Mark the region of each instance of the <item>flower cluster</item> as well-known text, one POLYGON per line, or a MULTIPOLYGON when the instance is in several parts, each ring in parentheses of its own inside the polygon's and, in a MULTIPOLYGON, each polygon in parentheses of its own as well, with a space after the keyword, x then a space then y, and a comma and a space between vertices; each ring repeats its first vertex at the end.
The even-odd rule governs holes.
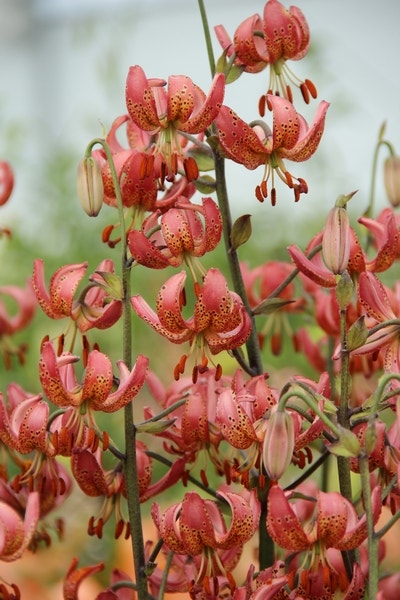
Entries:
MULTIPOLYGON (((305 162, 318 151, 329 103, 322 99, 309 126, 294 104, 293 86, 298 86, 307 105, 318 96, 311 79, 298 80, 286 62, 306 58, 311 34, 305 17, 298 7, 285 8, 278 0, 267 0, 261 13, 245 18, 231 38, 222 24, 214 29, 222 50, 207 94, 188 76, 148 77, 140 65, 129 67, 125 91, 126 113, 116 117, 106 135, 90 143, 78 167, 78 194, 85 213, 95 218, 103 208, 113 217, 100 234, 107 252, 119 253, 119 261, 105 257, 84 283, 90 259, 59 266, 46 282, 44 259, 36 258, 26 288, 0 286, 0 348, 6 368, 17 358, 22 367, 28 348, 13 338, 30 325, 37 307, 45 314, 47 327, 40 337, 36 393, 14 380, 0 396, 0 558, 9 563, 51 544, 54 532, 63 539, 64 520, 50 515, 67 515, 66 500, 77 489, 94 502, 85 529, 100 544, 112 527, 114 536, 130 544, 134 569, 111 568, 109 585, 97 594, 97 600, 151 600, 179 592, 195 600, 287 600, 387 598, 398 598, 398 572, 389 575, 385 563, 385 538, 400 517, 400 285, 396 278, 400 256, 399 159, 381 131, 377 146, 390 148, 383 175, 390 205, 375 216, 372 204, 354 224, 347 209, 355 191, 327 201, 325 224, 303 249, 290 243, 285 259, 269 258, 263 245, 261 261, 254 268, 252 255, 242 259, 252 234, 248 213, 232 221, 224 168, 227 159, 253 170, 262 165, 264 174, 254 193, 258 200, 276 202, 275 176, 293 191, 295 202, 309 190, 305 179, 288 171, 283 161, 305 162), (226 86, 234 84, 242 74, 257 76, 269 66, 267 92, 258 103, 259 117, 248 124, 224 102, 226 86), (154 534, 146 533, 140 505, 145 506, 154 534), (151 276, 162 274, 162 287, 150 285, 151 276), (147 342, 156 352, 143 352, 141 330, 147 342), (17 304, 17 311, 9 312, 9 300, 17 304), (121 346, 110 341, 115 331, 121 346)), ((77 557, 71 555, 63 583, 64 600, 79 600, 81 583, 107 568, 104 562, 79 567, 77 557)), ((0 162, 0 205, 9 200, 14 178, 8 163, 0 162)), ((20 599, 18 583, 0 581, 0 599, 20 599)))

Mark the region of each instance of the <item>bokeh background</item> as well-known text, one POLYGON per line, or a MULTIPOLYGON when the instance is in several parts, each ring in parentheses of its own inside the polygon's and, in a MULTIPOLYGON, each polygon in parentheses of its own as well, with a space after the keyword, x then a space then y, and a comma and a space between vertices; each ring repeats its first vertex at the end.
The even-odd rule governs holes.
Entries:
MULTIPOLYGON (((23 285, 31 273, 33 259, 39 256, 45 259, 47 276, 62 264, 87 260, 92 271, 103 257, 119 258, 100 242, 101 228, 117 219, 112 209, 105 207, 98 219, 90 219, 81 211, 76 193, 76 166, 90 140, 108 129, 115 117, 126 112, 124 96, 126 74, 130 65, 140 64, 148 76, 166 78, 171 74, 187 74, 207 92, 210 76, 196 0, 0 0, 0 157, 11 161, 17 183, 10 203, 1 209, 0 225, 12 229, 13 237, 0 239, 0 284, 23 285)), ((308 180, 309 193, 295 205, 291 192, 278 184, 278 206, 260 205, 252 193, 261 176, 261 171, 247 172, 237 165, 227 165, 228 183, 234 216, 252 213, 255 236, 243 249, 241 257, 250 264, 285 256, 285 246, 293 241, 304 247, 323 222, 338 194, 359 190, 348 209, 355 219, 366 209, 370 192, 372 159, 379 128, 386 122, 386 136, 400 152, 400 83, 398 61, 400 46, 398 31, 400 6, 397 0, 298 0, 295 4, 303 10, 311 28, 312 44, 306 59, 290 65, 298 76, 311 78, 318 88, 319 98, 331 102, 324 135, 317 154, 308 163, 288 165, 290 171, 308 180)), ((65 570, 73 553, 83 550, 87 561, 111 560, 117 550, 109 539, 99 553, 97 545, 86 540, 85 527, 93 508, 79 494, 71 500, 68 511, 70 522, 70 549, 63 559, 51 550, 18 565, 17 583, 32 587, 40 567, 50 587, 49 598, 57 600, 61 595, 58 579, 65 570)), ((9 381, 15 380, 32 393, 39 390, 36 366, 41 337, 56 334, 57 327, 39 313, 29 331, 19 337, 30 344, 25 368, 14 363, 10 371, 0 366, 0 390, 4 392, 9 381)), ((246 120, 257 118, 257 101, 268 85, 267 71, 255 76, 245 74, 227 89, 225 101, 246 120)), ((232 35, 238 23, 251 14, 262 11, 263 2, 256 0, 210 0, 206 3, 210 26, 222 23, 232 35)), ((142 353, 156 348, 160 339, 137 323, 138 346, 142 353)), ((102 337, 102 349, 119 359, 119 327, 102 337)), ((156 352, 155 367, 174 361, 175 353, 156 352)), ((298 97, 297 106, 310 122, 318 102, 305 106, 298 97)), ((382 180, 378 177, 376 189, 377 210, 386 203, 382 180)), ((47 592, 27 587, 27 598, 46 598, 47 592)), ((147 273, 138 272, 136 282, 150 290, 147 273)), ((13 565, 0 566, 0 576, 12 579, 13 565)), ((168 275, 154 273, 154 290, 168 275)), ((216 56, 221 51, 215 41, 216 56)), ((115 430, 122 424, 116 419, 115 430)))

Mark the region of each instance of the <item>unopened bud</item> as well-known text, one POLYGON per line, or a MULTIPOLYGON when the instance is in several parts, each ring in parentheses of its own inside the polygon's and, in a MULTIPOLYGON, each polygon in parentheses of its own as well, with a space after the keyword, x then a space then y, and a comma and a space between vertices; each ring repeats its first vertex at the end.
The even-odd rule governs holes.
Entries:
POLYGON ((333 454, 337 456, 350 457, 356 458, 360 455, 361 447, 360 442, 356 434, 340 425, 338 425, 339 433, 339 440, 329 445, 329 451, 333 454))
POLYGON ((400 156, 395 155, 387 158, 384 164, 384 183, 388 199, 392 206, 396 207, 400 205, 400 156))
POLYGON ((4 205, 8 200, 11 195, 14 185, 14 178, 12 169, 8 162, 4 161, 0 161, 0 206, 4 205))
POLYGON ((84 210, 89 216, 94 217, 98 215, 103 204, 104 190, 100 167, 96 160, 91 156, 82 159, 78 165, 77 184, 77 192, 82 206, 84 210))
POLYGON ((368 336, 368 329, 365 324, 365 316, 363 315, 356 320, 351 326, 348 331, 347 336, 347 350, 352 351, 362 346, 366 343, 368 336))
POLYGON ((350 254, 350 227, 348 214, 346 208, 340 206, 336 206, 329 212, 324 230, 322 240, 322 256, 327 267, 333 274, 341 274, 347 267, 350 254))
POLYGON ((263 445, 263 463, 267 473, 271 480, 275 481, 279 480, 291 463, 295 444, 294 425, 292 418, 288 412, 279 410, 275 410, 269 419, 263 445))
POLYGON ((164 432, 175 423, 176 419, 175 418, 171 419, 167 419, 156 421, 149 421, 141 423, 135 426, 136 430, 141 433, 159 434, 164 432))
POLYGON ((354 289, 354 285, 350 276, 346 269, 340 276, 336 288, 336 296, 339 306, 340 310, 345 310, 351 301, 354 289))

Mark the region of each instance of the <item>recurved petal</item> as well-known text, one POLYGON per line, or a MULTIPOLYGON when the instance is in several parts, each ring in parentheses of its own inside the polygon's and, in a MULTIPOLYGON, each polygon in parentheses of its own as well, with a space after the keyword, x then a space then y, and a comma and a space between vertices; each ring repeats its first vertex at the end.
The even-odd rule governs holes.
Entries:
POLYGON ((130 66, 126 82, 126 103, 129 115, 139 128, 148 131, 154 131, 160 127, 160 123, 152 88, 143 70, 139 65, 130 66))
POLYGON ((187 330, 189 323, 183 318, 181 310, 184 303, 184 286, 186 279, 186 271, 181 272, 169 278, 163 285, 158 293, 156 305, 157 314, 160 322, 163 327, 170 332, 175 333, 181 333, 183 329, 187 330))
POLYGON ((267 528, 270 535, 275 542, 280 546, 285 549, 295 552, 307 549, 310 543, 303 529, 299 520, 291 507, 283 490, 279 485, 273 485, 270 489, 268 497, 267 528))
POLYGON ((218 495, 226 500, 231 509, 231 523, 229 528, 224 534, 216 529, 215 535, 216 543, 219 548, 226 549, 236 546, 243 546, 254 534, 258 528, 261 511, 261 507, 254 490, 249 493, 248 500, 239 494, 229 492, 223 493, 221 491, 218 495))
POLYGON ((221 512, 216 504, 210 500, 204 500, 195 492, 187 492, 183 498, 179 522, 180 537, 185 545, 187 554, 197 555, 201 553, 204 547, 216 548, 216 535, 217 531, 225 530, 225 524, 221 512))
POLYGON ((328 492, 330 493, 319 492, 317 500, 318 509, 317 518, 317 523, 316 540, 323 540, 326 547, 336 547, 336 545, 344 536, 346 529, 349 512, 356 509, 340 494, 336 492, 328 492))
POLYGON ((177 522, 181 509, 182 503, 175 504, 167 508, 163 513, 161 510, 159 504, 155 502, 151 509, 151 515, 161 537, 170 550, 179 554, 187 554, 186 546, 182 541, 179 534, 179 529, 177 522))
POLYGON ((289 149, 283 148, 280 153, 282 158, 287 158, 293 161, 300 162, 307 160, 314 154, 320 142, 324 129, 326 113, 329 107, 329 103, 325 101, 321 101, 318 108, 315 116, 309 128, 306 122, 302 116, 298 115, 300 126, 298 140, 295 146, 289 149))
POLYGON ((88 401, 94 410, 104 410, 103 407, 109 395, 113 381, 113 375, 111 362, 108 356, 97 350, 89 352, 82 391, 82 402, 88 401))
POLYGON ((360 302, 368 315, 372 317, 378 322, 382 322, 389 320, 396 319, 396 316, 392 309, 388 295, 383 285, 377 277, 372 273, 368 271, 360 273, 358 288, 358 293, 360 302))
POLYGON ((75 392, 71 393, 64 386, 64 381, 61 376, 56 354, 52 342, 45 342, 42 347, 39 365, 39 377, 43 390, 50 401, 60 407, 78 406, 81 402, 80 386, 76 380, 74 372, 70 372, 69 366, 72 368, 72 362, 76 362, 78 358, 72 355, 64 355, 61 359, 63 362, 63 368, 68 370, 67 379, 71 385, 71 389, 75 392))
POLYGON ((263 26, 261 17, 256 13, 243 21, 237 28, 234 35, 234 48, 238 59, 247 67, 251 68, 252 72, 259 71, 266 67, 269 62, 269 56, 264 38, 255 33, 261 31, 263 26))
POLYGON ((184 123, 179 125, 180 130, 188 133, 195 134, 203 132, 211 125, 217 116, 222 106, 225 88, 225 75, 221 73, 217 73, 214 77, 210 91, 205 101, 202 101, 203 93, 196 85, 195 105, 189 120, 184 123))
POLYGON ((34 264, 32 282, 34 291, 38 301, 42 309, 50 318, 57 319, 63 318, 70 315, 74 296, 77 287, 86 272, 87 262, 82 263, 66 265, 58 269, 51 277, 49 288, 49 293, 46 287, 44 277, 44 263, 42 259, 35 259, 34 264))
POLYGON ((107 483, 104 474, 103 470, 94 455, 89 450, 77 450, 72 453, 71 460, 71 466, 74 477, 79 486, 86 495, 92 497, 103 495, 107 495, 108 489, 107 483))
POLYGON ((331 272, 324 268, 319 267, 317 264, 308 259, 296 245, 290 245, 287 249, 298 270, 320 286, 330 288, 335 287, 337 283, 335 275, 331 272))
POLYGON ((117 364, 119 371, 119 385, 116 391, 108 395, 108 397, 105 402, 101 405, 100 409, 104 412, 114 412, 127 405, 135 397, 142 387, 145 381, 149 362, 148 358, 142 355, 139 355, 132 369, 130 371, 123 361, 118 361, 117 364))
POLYGON ((226 155, 231 159, 243 165, 248 169, 252 170, 265 163, 272 149, 267 148, 262 142, 253 129, 244 121, 230 108, 224 105, 221 109, 216 119, 219 136, 219 141, 226 155))
MULTIPOLYGON (((340 550, 349 550, 359 547, 366 538, 368 533, 366 514, 364 513, 362 517, 359 520, 357 514, 352 504, 348 508, 348 513, 346 533, 335 547, 340 550)), ((381 512, 382 507, 381 490, 380 486, 376 486, 372 491, 372 516, 374 524, 377 522, 381 512)))
POLYGON ((171 75, 168 80, 168 112, 167 117, 168 121, 179 121, 182 125, 188 121, 195 107, 195 100, 203 104, 205 100, 205 95, 193 82, 190 77, 182 75, 171 75), (199 99, 195 98, 199 96, 199 99))

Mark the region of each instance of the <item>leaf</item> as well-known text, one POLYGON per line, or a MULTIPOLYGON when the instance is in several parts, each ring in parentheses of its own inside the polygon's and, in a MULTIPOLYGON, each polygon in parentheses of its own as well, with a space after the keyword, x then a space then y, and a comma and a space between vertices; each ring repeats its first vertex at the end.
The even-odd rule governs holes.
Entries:
POLYGON ((231 251, 234 251, 240 246, 247 242, 250 237, 252 232, 251 221, 251 215, 246 214, 239 217, 234 223, 232 227, 230 240, 231 242, 231 251))

